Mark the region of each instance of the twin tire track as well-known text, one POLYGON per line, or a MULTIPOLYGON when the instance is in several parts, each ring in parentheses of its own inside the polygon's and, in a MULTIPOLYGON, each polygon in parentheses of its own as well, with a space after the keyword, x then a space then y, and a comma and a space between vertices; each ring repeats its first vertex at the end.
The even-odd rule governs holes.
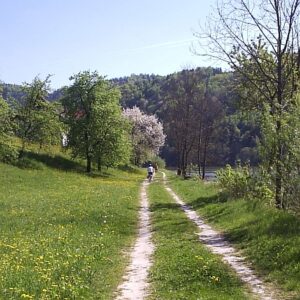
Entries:
POLYGON ((152 235, 151 231, 150 218, 149 203, 146 191, 146 187, 150 184, 145 180, 142 185, 140 196, 139 226, 137 239, 130 255, 130 263, 126 270, 125 274, 123 278, 123 283, 118 288, 119 296, 117 296, 116 300, 140 300, 145 299, 147 295, 148 283, 147 278, 151 264, 151 256, 154 250, 154 246, 151 239, 152 235))
MULTIPOLYGON (((130 255, 130 263, 126 270, 125 274, 123 278, 123 283, 118 288, 118 295, 115 300, 141 300, 146 298, 149 285, 147 280, 149 271, 152 264, 151 257, 154 251, 154 247, 152 240, 149 205, 146 189, 149 184, 146 180, 142 185, 140 197, 141 201, 139 216, 139 227, 137 239, 130 255)), ((244 258, 240 256, 234 248, 226 241, 222 235, 214 230, 201 219, 194 210, 183 202, 165 182, 165 173, 162 172, 164 185, 168 192, 185 213, 188 218, 197 225, 199 232, 198 234, 200 242, 208 247, 210 251, 221 256, 224 262, 230 265, 235 271, 242 281, 248 285, 253 294, 262 300, 274 300, 276 299, 270 290, 265 287, 263 283, 246 264, 244 258)))

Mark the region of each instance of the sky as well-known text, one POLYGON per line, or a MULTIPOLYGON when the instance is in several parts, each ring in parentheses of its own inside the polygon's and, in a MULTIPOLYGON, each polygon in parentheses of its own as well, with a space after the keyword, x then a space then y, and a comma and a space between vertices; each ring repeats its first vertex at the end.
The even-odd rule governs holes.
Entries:
POLYGON ((215 0, 43 0, 0 0, 1 7, 0 30, 1 43, 0 48, 0 82, 19 84, 32 81, 34 77, 38 76, 42 79, 51 74, 51 87, 56 88, 70 84, 69 77, 81 71, 88 70, 97 70, 99 74, 111 78, 143 73, 165 75, 178 71, 186 67, 208 66, 212 63, 205 59, 192 53, 190 47, 196 41, 192 31, 199 31, 199 23, 204 23, 206 18, 212 11, 215 0))

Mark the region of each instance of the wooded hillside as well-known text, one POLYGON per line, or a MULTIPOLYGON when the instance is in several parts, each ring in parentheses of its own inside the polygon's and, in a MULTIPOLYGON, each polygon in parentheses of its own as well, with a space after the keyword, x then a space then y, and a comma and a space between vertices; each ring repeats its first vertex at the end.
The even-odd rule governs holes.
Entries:
MULTIPOLYGON (((233 164, 238 160, 257 165, 258 159, 256 148, 256 138, 259 134, 259 129, 255 124, 255 119, 245 119, 236 114, 238 103, 232 88, 232 74, 222 72, 221 68, 195 68, 197 69, 186 70, 166 76, 143 74, 126 76, 109 80, 114 86, 118 87, 121 93, 120 103, 123 108, 132 108, 137 105, 145 114, 155 114, 163 122, 167 137, 165 145, 161 151, 162 158, 166 160, 168 166, 177 167, 182 163, 186 165, 191 164, 199 165, 222 166, 228 163, 233 164), (189 131, 196 133, 190 137, 187 132, 180 132, 179 128, 182 127, 180 122, 188 122, 190 127, 189 131), (181 144, 187 142, 190 148, 182 154, 181 144), (175 141, 175 135, 180 135, 188 140, 175 141), (180 155, 186 156, 185 162, 181 161, 180 155), (177 106, 175 110, 170 110, 175 102, 177 106), (202 126, 197 135, 195 129, 202 126), (179 120, 177 124, 173 124, 175 120, 179 120)), ((3 91, 2 95, 5 100, 9 101, 13 98, 21 103, 24 93, 20 85, 2 84, 3 91)), ((47 100, 52 101, 59 101, 63 96, 64 88, 48 92, 47 100)))

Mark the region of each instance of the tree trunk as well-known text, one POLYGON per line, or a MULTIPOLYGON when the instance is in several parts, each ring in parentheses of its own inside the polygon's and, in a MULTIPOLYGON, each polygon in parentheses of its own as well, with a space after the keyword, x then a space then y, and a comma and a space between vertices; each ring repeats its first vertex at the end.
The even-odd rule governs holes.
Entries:
POLYGON ((86 158, 87 162, 86 167, 86 172, 89 173, 91 172, 92 157, 91 156, 90 145, 89 136, 87 131, 85 131, 85 141, 86 145, 85 143, 86 158))
MULTIPOLYGON (((283 198, 282 189, 282 178, 283 174, 282 169, 282 164, 283 158, 281 141, 280 138, 277 141, 278 145, 277 146, 277 150, 275 170, 276 170, 275 185, 275 202, 276 208, 280 209, 284 208, 283 198)), ((277 135, 279 136, 281 128, 281 122, 277 120, 277 128, 276 126, 277 135)))
POLYGON ((206 165, 207 151, 209 138, 208 135, 205 139, 204 148, 203 154, 202 169, 202 180, 206 179, 205 178, 206 165))
POLYGON ((101 171, 101 159, 102 158, 98 157, 97 165, 98 171, 101 171))
POLYGON ((276 163, 275 168, 276 166, 275 189, 275 204, 278 209, 282 209, 283 207, 282 183, 282 178, 283 174, 282 169, 283 157, 281 141, 281 129, 282 131, 281 124, 282 111, 283 99, 283 67, 282 62, 281 37, 281 33, 279 33, 277 44, 277 57, 278 61, 277 68, 277 99, 278 103, 276 103, 275 109, 277 109, 277 114, 278 118, 276 122, 277 146, 276 163))
POLYGON ((198 147, 197 154, 197 160, 198 174, 200 178, 201 172, 201 157, 200 150, 198 147))
POLYGON ((89 154, 87 157, 87 162, 86 169, 87 173, 91 173, 91 158, 89 154))
POLYGON ((180 176, 181 174, 181 158, 180 160, 181 156, 179 152, 178 154, 177 161, 177 175, 180 176))
POLYGON ((23 139, 22 141, 22 146, 18 156, 19 159, 23 158, 25 151, 26 143, 23 139))
POLYGON ((200 130, 198 139, 197 152, 197 158, 198 174, 200 178, 201 172, 201 143, 202 143, 201 139, 202 141, 201 136, 201 128, 200 130))
POLYGON ((276 176, 275 187, 276 185, 275 192, 275 202, 276 208, 280 209, 284 208, 284 207, 282 199, 282 169, 279 161, 278 163, 277 161, 276 166, 276 176))
POLYGON ((185 163, 184 165, 185 157, 185 146, 184 146, 181 153, 180 162, 180 167, 182 176, 185 176, 185 163))

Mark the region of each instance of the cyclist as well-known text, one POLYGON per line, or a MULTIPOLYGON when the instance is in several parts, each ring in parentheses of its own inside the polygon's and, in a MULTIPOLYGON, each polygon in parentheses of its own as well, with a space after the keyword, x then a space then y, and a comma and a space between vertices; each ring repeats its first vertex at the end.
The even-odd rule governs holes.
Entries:
POLYGON ((151 163, 150 163, 147 169, 148 174, 147 177, 149 181, 152 181, 154 172, 154 169, 151 163))

